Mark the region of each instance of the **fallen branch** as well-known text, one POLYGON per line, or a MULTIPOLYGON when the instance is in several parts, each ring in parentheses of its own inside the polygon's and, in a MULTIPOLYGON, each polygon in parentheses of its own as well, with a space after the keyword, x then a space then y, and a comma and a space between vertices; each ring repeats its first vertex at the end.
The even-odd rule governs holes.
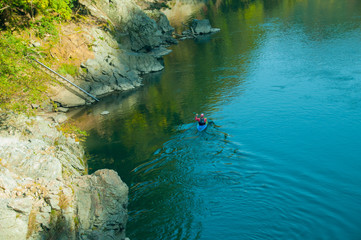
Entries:
POLYGON ((191 30, 191 34, 195 39, 196 37, 196 36, 194 32, 193 28, 187 25, 182 22, 181 24, 190 29, 191 30))
POLYGON ((10 7, 9 5, 7 6, 6 6, 0 9, 0 11, 2 11, 10 7))

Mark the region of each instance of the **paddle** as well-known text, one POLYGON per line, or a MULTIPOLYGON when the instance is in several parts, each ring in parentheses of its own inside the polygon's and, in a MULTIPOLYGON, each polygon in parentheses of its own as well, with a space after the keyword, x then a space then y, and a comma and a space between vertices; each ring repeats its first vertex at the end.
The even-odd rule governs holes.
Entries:
MULTIPOLYGON (((214 124, 215 125, 214 121, 211 120, 207 118, 208 125, 209 124, 214 124)), ((198 113, 194 112, 193 113, 194 115, 198 115, 198 113)))

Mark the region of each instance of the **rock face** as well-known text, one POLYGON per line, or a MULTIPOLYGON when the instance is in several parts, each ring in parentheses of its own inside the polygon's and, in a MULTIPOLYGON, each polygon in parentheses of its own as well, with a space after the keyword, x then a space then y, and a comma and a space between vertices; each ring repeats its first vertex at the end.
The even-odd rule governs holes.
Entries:
MULTIPOLYGON (((170 26, 167 17, 158 11, 149 11, 145 12, 131 0, 80 0, 79 2, 86 11, 103 23, 101 27, 94 26, 89 34, 93 40, 92 45, 92 49, 94 53, 94 59, 89 59, 81 65, 82 70, 79 78, 74 80, 79 85, 86 90, 97 97, 116 91, 124 91, 135 88, 141 85, 142 80, 140 75, 161 70, 164 68, 161 60, 162 56, 167 54, 171 51, 164 48, 170 44, 178 43, 172 36, 174 28, 170 26)), ((66 107, 70 107, 84 105, 85 101, 75 97, 72 98, 68 96, 74 93, 61 89, 52 99, 61 106, 66 107)))
POLYGON ((128 189, 126 185, 122 182, 116 172, 109 170, 100 170, 89 176, 85 176, 74 180, 74 187, 77 205, 76 211, 77 209, 79 224, 79 233, 84 239, 85 235, 89 239, 125 239, 125 224, 127 220, 127 202, 124 200, 127 199, 128 189))
POLYGON ((117 173, 111 170, 100 170, 90 175, 85 175, 84 152, 82 148, 74 138, 65 135, 57 130, 54 122, 47 121, 40 117, 29 118, 15 115, 11 116, 2 114, 0 118, 0 239, 125 239, 125 227, 127 219, 127 203, 128 187, 122 182, 117 173))

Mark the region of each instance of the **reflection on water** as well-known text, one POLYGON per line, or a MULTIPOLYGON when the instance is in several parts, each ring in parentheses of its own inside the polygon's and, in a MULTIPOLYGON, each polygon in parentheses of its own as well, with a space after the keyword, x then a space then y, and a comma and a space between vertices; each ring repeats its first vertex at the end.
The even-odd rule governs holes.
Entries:
POLYGON ((211 0, 190 15, 210 19, 212 25, 222 31, 206 38, 185 41, 172 47, 173 52, 165 58, 166 69, 158 74, 146 76, 144 85, 140 90, 122 95, 113 95, 86 109, 78 115, 79 124, 91 133, 86 145, 91 158, 89 165, 91 169, 114 168, 130 187, 130 217, 127 231, 130 239, 359 239, 361 220, 360 203, 361 199, 360 174, 361 168, 359 138, 361 134, 361 72, 357 66, 361 66, 361 0, 271 0, 249 0, 241 1, 211 0), (195 112, 203 112, 216 123, 205 132, 197 133, 193 119, 195 112), (110 115, 100 116, 103 110, 109 111, 110 115))

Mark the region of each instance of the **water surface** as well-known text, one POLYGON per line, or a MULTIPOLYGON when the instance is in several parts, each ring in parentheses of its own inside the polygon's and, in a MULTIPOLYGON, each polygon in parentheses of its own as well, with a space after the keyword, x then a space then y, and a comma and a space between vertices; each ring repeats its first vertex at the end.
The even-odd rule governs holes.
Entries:
POLYGON ((188 40, 171 47, 173 52, 165 58, 165 71, 146 77, 143 88, 125 95, 112 95, 86 111, 79 121, 91 133, 85 145, 91 157, 89 165, 92 171, 102 168, 115 169, 130 188, 129 220, 126 233, 132 240, 159 239, 361 239, 361 149, 360 145, 361 125, 361 2, 354 0, 309 0, 235 1, 211 1, 196 15, 211 19, 212 26, 222 28, 220 33, 195 40, 188 40), (206 132, 198 133, 193 122, 194 112, 206 114, 215 124, 209 127, 206 132), (98 114, 105 110, 111 111, 106 117, 98 114))

